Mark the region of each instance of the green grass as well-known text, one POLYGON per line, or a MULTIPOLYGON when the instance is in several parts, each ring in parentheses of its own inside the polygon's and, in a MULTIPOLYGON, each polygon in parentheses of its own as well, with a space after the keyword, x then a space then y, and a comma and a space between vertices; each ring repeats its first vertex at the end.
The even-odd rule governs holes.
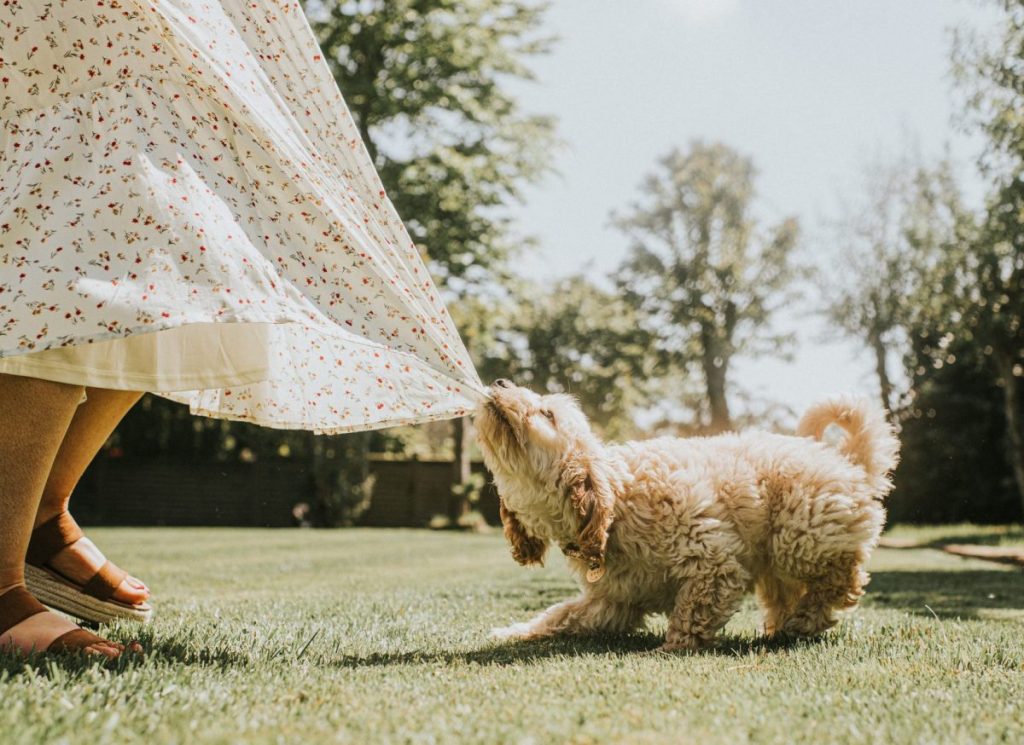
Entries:
MULTIPOLYGON (((96 529, 91 536, 154 588, 159 617, 140 637, 151 652, 143 661, 106 665, 89 662, 0 659, 0 739, 4 744, 53 742, 306 742, 713 743, 774 742, 1019 742, 1024 740, 1024 575, 1020 570, 923 550, 878 551, 870 590, 860 610, 820 641, 781 645, 759 642, 752 602, 729 623, 721 647, 695 656, 646 654, 659 643, 662 619, 637 636, 507 644, 489 642, 488 628, 524 618, 574 591, 557 556, 542 570, 525 570, 513 564, 500 536, 378 530, 292 531, 149 529, 96 529)), ((127 640, 133 629, 117 626, 111 635, 127 640)))
POLYGON ((938 545, 952 543, 969 543, 996 546, 1024 548, 1024 525, 977 525, 966 523, 953 525, 907 526, 899 525, 888 531, 886 535, 891 537, 914 540, 924 544, 938 545))

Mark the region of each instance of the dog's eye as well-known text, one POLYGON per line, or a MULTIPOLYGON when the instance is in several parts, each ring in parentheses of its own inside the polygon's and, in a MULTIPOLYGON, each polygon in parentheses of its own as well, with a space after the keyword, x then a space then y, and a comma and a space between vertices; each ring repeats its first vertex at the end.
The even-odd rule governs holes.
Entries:
POLYGON ((543 409, 540 413, 544 416, 554 425, 555 423, 555 416, 553 412, 547 409, 543 409))

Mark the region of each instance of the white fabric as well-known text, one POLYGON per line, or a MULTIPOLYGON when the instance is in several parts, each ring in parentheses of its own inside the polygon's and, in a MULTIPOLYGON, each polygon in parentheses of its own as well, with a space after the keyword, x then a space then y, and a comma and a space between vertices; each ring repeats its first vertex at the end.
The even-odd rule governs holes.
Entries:
POLYGON ((159 391, 173 398, 174 391, 190 397, 191 391, 261 382, 276 376, 271 366, 275 358, 267 352, 275 346, 274 324, 240 323, 236 324, 191 324, 167 330, 73 346, 53 348, 31 354, 0 358, 0 372, 101 388, 144 391, 159 391))
POLYGON ((130 388, 148 374, 148 389, 188 403, 198 413, 274 426, 340 432, 458 416, 468 412, 484 391, 431 278, 383 189, 358 132, 297 3, 283 0, 123 0, 119 1, 36 0, 1 6, 0 122, 0 369, 38 371, 60 367, 79 382, 104 379, 130 388), (170 365, 161 350, 204 338, 218 349, 203 368, 201 352, 170 365), (189 326, 192 330, 124 350, 114 341, 189 326), (105 355, 82 345, 113 341, 105 355), (176 390, 190 374, 198 382, 193 390, 176 390), (60 359, 34 353, 63 348, 60 359))

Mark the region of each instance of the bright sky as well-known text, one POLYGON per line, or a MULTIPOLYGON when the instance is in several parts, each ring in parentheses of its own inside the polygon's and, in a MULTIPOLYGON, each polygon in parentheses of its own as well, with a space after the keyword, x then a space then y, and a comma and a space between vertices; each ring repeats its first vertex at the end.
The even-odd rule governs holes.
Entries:
MULTIPOLYGON (((562 38, 553 54, 532 64, 541 82, 520 92, 528 109, 557 115, 566 147, 555 164, 562 174, 531 190, 519 215, 524 231, 539 236, 542 248, 522 265, 528 275, 542 278, 578 272, 591 263, 595 272, 610 273, 625 255, 626 239, 607 225, 610 211, 626 208, 658 156, 695 138, 722 141, 753 157, 759 171, 759 211, 773 221, 791 213, 801 217, 807 251, 825 259, 829 250, 823 223, 837 212, 840 194, 854 187, 865 162, 879 150, 895 151, 911 132, 925 154, 939 154, 948 141, 966 179, 974 178, 971 165, 979 144, 956 133, 952 123, 956 100, 949 74, 950 28, 965 21, 980 25, 988 15, 974 0, 558 0, 549 11, 549 28, 562 38)), ((807 312, 794 312, 779 325, 798 332, 799 348, 792 364, 766 359, 739 362, 734 379, 744 388, 800 411, 817 396, 838 391, 876 392, 870 359, 856 344, 822 340, 828 333, 807 312)))

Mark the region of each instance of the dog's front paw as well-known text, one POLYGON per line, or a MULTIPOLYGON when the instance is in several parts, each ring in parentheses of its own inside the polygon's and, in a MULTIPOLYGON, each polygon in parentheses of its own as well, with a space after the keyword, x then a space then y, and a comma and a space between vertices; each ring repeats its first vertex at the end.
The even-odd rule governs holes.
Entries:
POLYGON ((500 640, 527 639, 530 635, 530 628, 528 623, 519 623, 503 627, 498 627, 492 628, 489 635, 491 639, 500 640))

